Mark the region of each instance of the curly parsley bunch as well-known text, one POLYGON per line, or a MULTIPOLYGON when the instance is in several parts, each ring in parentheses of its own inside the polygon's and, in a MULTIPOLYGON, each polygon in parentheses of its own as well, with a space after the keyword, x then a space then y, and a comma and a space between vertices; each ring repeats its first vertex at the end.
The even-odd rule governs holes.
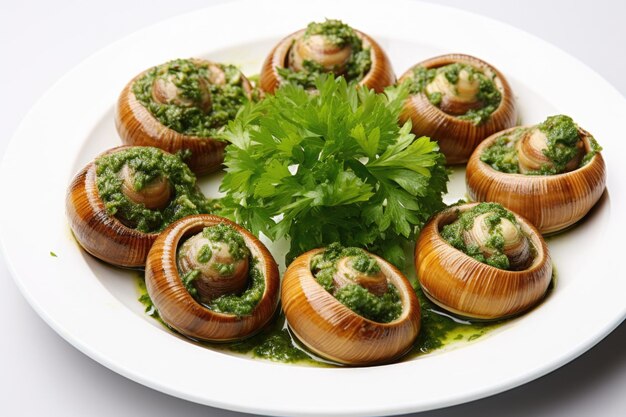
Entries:
POLYGON ((304 251, 337 242, 347 246, 357 246, 378 253, 397 265, 404 265, 404 247, 429 217, 444 206, 442 199, 448 179, 444 158, 435 142, 426 137, 417 138, 411 132, 410 121, 399 127, 399 114, 408 91, 403 87, 390 89, 384 94, 378 94, 365 88, 356 88, 341 77, 336 79, 332 75, 319 77, 316 82, 317 94, 310 94, 299 86, 286 85, 260 103, 247 105, 229 125, 223 136, 230 144, 226 148, 226 174, 220 190, 227 193, 223 201, 226 213, 256 234, 262 232, 273 240, 285 237, 290 239, 289 261, 304 251))

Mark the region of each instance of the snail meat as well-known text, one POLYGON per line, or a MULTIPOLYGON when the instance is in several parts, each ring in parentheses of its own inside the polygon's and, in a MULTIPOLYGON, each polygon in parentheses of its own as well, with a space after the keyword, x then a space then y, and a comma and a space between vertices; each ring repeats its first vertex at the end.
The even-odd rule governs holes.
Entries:
POLYGON ((516 270, 525 269, 532 261, 535 250, 512 213, 496 203, 482 203, 460 214, 458 219, 452 223, 444 226, 441 232, 442 237, 457 249, 477 260, 497 268, 508 270, 516 270))

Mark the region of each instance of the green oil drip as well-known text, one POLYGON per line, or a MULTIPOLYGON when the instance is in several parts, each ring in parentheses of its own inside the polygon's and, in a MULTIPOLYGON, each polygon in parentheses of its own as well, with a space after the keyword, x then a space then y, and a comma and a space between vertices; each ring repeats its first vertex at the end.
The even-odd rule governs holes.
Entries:
MULTIPOLYGON (((432 353, 438 350, 474 341, 482 337, 514 319, 510 318, 497 321, 481 321, 456 317, 433 303, 425 297, 421 290, 418 286, 415 290, 419 300, 421 309, 421 330, 413 346, 408 354, 403 357, 403 361, 409 360, 432 353)), ((239 342, 213 343, 188 339, 193 342, 215 350, 239 354, 258 359, 267 360, 283 363, 323 367, 337 367, 342 366, 318 357, 307 350, 299 340, 289 331, 284 315, 281 310, 267 326, 254 336, 239 342)), ((136 282, 139 294, 139 301, 143 303, 146 308, 146 314, 157 320, 170 331, 178 333, 167 325, 159 316, 148 295, 143 276, 137 274, 136 282)), ((544 298, 548 297, 552 291, 556 282, 556 268, 553 268, 553 278, 544 298)))

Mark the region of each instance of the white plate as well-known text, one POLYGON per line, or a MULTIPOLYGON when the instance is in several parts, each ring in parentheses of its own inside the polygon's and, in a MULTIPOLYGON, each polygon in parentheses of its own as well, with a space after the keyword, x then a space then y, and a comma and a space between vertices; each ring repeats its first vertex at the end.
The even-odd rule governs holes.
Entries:
MULTIPOLYGON (((386 6, 376 2, 316 0, 312 8, 296 8, 288 1, 231 3, 177 17, 139 32, 100 51, 65 76, 39 102, 26 117, 7 150, 0 173, 0 236, 12 275, 33 307, 61 336, 94 359, 126 377, 169 394, 197 402, 240 411, 288 415, 381 415, 425 410, 464 402, 500 392, 537 378, 579 356, 616 327, 626 317, 626 281, 617 261, 624 231, 625 189, 626 168, 620 159, 625 153, 622 124, 626 114, 626 100, 594 72, 558 49, 526 33, 487 18, 439 6, 402 1, 386 6), (515 91, 524 123, 535 123, 554 113, 566 113, 595 135, 603 147, 608 169, 608 193, 584 223, 548 242, 560 275, 558 285, 551 297, 538 308, 491 335, 467 346, 401 363, 370 368, 332 369, 291 366, 236 357, 200 347, 170 334, 144 315, 130 275, 102 264, 80 250, 72 238, 64 214, 64 196, 71 177, 100 151, 119 144, 111 113, 118 94, 127 81, 141 70, 176 57, 200 56, 241 65, 247 74, 257 73, 265 54, 280 37, 324 17, 340 18, 376 38, 387 51, 398 75, 415 62, 440 53, 465 52, 485 59, 505 73, 515 91)), ((463 172, 456 173, 448 200, 464 196, 463 172)), ((217 181, 202 184, 215 193, 217 181)))

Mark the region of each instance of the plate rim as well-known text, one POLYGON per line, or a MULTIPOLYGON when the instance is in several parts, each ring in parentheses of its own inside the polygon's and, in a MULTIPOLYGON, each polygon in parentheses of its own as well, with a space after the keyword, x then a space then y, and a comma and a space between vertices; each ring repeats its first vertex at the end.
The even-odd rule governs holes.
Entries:
MULTIPOLYGON (((224 402, 215 399, 211 401, 193 396, 186 392, 179 392, 142 376, 109 359, 74 335, 67 333, 65 327, 54 318, 47 309, 43 307, 26 283, 19 277, 24 274, 9 255, 13 250, 7 242, 4 231, 10 230, 6 223, 7 216, 0 216, 0 247, 11 275, 24 296, 42 318, 61 336, 84 353, 118 373, 152 388, 190 400, 232 410, 281 414, 316 415, 302 410, 282 409, 276 408, 272 409, 224 402)), ((341 415, 369 415, 384 412, 399 413, 423 410, 461 403, 494 394, 517 386, 550 372, 575 358, 593 346, 619 325, 626 315, 626 307, 624 307, 621 316, 617 315, 595 334, 595 339, 583 341, 551 364, 538 370, 532 370, 500 385, 495 389, 469 391, 448 402, 432 403, 423 408, 412 404, 382 409, 350 408, 330 412, 341 415)), ((15 163, 13 159, 19 138, 25 135, 28 123, 35 117, 40 109, 60 86, 72 80, 72 76, 110 51, 136 39, 175 22, 182 22, 218 9, 223 10, 234 10, 243 3, 251 6, 257 3, 250 1, 240 1, 230 3, 215 5, 196 11, 171 18, 141 30, 121 39, 102 49, 74 68, 52 86, 28 113, 14 134, 5 152, 0 168, 0 172, 7 174, 10 166, 15 163)), ((557 51, 595 75, 594 82, 603 81, 610 90, 616 91, 584 64, 555 47, 536 37, 513 27, 479 15, 449 7, 415 2, 400 1, 397 3, 419 10, 435 9, 452 11, 456 14, 466 15, 473 19, 484 19, 510 28, 515 33, 521 33, 557 51)), ((0 175, 0 186, 6 186, 8 175, 0 175)), ((621 201, 621 196, 611 194, 612 206, 614 197, 621 201)), ((622 104, 626 106, 626 100, 618 93, 622 104)), ((6 214, 8 209, 2 208, 0 213, 6 214)), ((328 4, 333 2, 322 0, 321 4, 328 4)), ((282 365, 270 364, 273 369, 282 365)), ((264 368, 269 364, 261 364, 259 368, 264 368)), ((110 108, 112 103, 108 103, 104 107, 110 108)), ((67 186, 67 177, 63 181, 67 186)), ((383 367, 362 369, 379 369, 383 367)), ((357 372, 361 374, 371 372, 357 372)))

